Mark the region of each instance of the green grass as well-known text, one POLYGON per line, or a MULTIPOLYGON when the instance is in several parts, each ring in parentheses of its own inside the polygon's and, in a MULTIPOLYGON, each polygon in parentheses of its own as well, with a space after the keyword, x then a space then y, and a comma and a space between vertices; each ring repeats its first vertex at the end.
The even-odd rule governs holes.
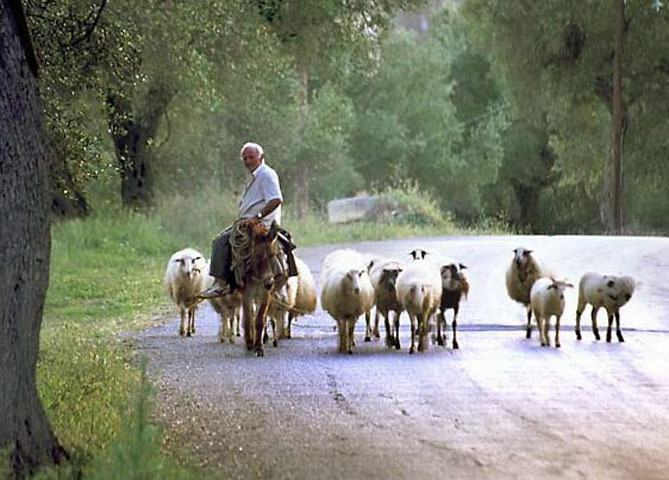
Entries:
MULTIPOLYGON (((147 214, 126 213, 109 206, 90 218, 54 224, 50 280, 45 309, 38 366, 38 388, 46 411, 58 438, 73 455, 73 465, 45 473, 45 478, 152 478, 187 478, 189 474, 174 465, 160 453, 158 433, 150 428, 146 410, 147 393, 141 381, 141 369, 135 356, 129 331, 147 327, 153 318, 172 314, 173 310, 163 291, 162 280, 166 262, 174 251, 188 246, 199 249, 208 257, 211 238, 234 219, 237 201, 212 191, 199 191, 188 197, 176 196, 161 199, 160 205, 147 214), (130 472, 136 469, 143 477, 111 476, 111 472, 130 472), (135 467, 143 462, 153 469, 153 474, 135 467), (131 426, 126 419, 128 411, 135 411, 134 420, 131 426), (138 405, 137 392, 145 397, 138 405), (140 427, 141 435, 131 436, 140 427)), ((300 246, 419 236, 474 233, 458 227, 429 200, 413 192, 388 192, 386 194, 400 213, 378 223, 363 222, 344 225, 330 225, 323 214, 312 213, 299 222, 288 208, 284 211, 284 223, 300 246)), ((495 231, 493 227, 482 230, 488 233, 495 231)))

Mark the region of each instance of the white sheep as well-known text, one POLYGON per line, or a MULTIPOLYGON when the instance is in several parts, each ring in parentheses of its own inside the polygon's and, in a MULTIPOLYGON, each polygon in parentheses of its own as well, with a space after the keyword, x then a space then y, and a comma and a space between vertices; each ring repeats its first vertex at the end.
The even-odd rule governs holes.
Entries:
POLYGON ((600 340, 599 332, 596 321, 597 312, 602 306, 606 309, 608 316, 607 342, 611 342, 611 333, 613 317, 616 321, 616 332, 619 342, 624 342, 620 326, 620 314, 619 309, 627 303, 631 298, 636 286, 635 280, 629 276, 603 275, 593 272, 588 272, 581 277, 579 284, 579 293, 575 329, 577 340, 581 340, 580 318, 586 305, 591 303, 592 307, 591 317, 592 321, 592 329, 596 340, 600 340))
POLYGON ((373 302, 374 295, 364 259, 358 252, 349 249, 333 251, 325 258, 321 273, 321 300, 322 308, 326 311, 336 320, 339 334, 339 353, 352 353, 352 348, 354 344, 354 328, 358 317, 370 308, 373 302))
MULTIPOLYGON (((239 323, 241 314, 242 296, 240 291, 236 290, 234 293, 208 299, 209 303, 219 316, 220 320, 219 335, 219 339, 222 344, 227 339, 231 344, 234 343, 233 336, 235 332, 235 322, 237 336, 240 336, 239 329, 239 323)), ((216 279, 208 274, 204 288, 208 288, 209 286, 213 285, 216 279)), ((207 265, 207 271, 209 270, 207 265)))
POLYGON ((468 297, 470 286, 464 270, 467 267, 462 263, 452 260, 445 259, 440 262, 440 268, 442 284, 442 290, 439 308, 439 312, 437 316, 437 343, 442 346, 445 344, 445 332, 446 326, 445 311, 452 308, 454 312, 452 324, 453 338, 452 345, 454 350, 459 348, 456 335, 457 325, 457 318, 461 299, 468 297), (444 334, 442 337, 442 325, 444 329, 444 334))
POLYGON ((202 254, 193 248, 186 248, 173 254, 167 264, 164 279, 164 286, 167 293, 179 310, 181 320, 179 334, 189 336, 195 333, 195 313, 201 300, 195 296, 204 289, 208 277, 207 262, 202 254), (186 312, 188 316, 188 325, 186 325, 186 312))
MULTIPOLYGON (((400 349, 399 330, 401 309, 397 295, 396 284, 397 278, 403 267, 402 263, 394 260, 384 259, 386 260, 377 259, 374 263, 370 265, 370 278, 374 291, 376 310, 374 330, 374 335, 378 338, 379 334, 378 331, 379 317, 383 315, 385 324, 386 336, 385 341, 387 347, 392 348, 400 349), (394 317, 391 322, 390 313, 395 312, 394 317)), ((367 337, 372 333, 369 322, 367 323, 367 337)))
POLYGON ((530 297, 531 309, 535 316, 540 337, 541 346, 546 346, 550 347, 550 340, 548 335, 550 324, 550 317, 554 315, 556 318, 555 345, 556 349, 560 347, 559 335, 560 329, 560 320, 563 313, 565 304, 564 293, 565 288, 574 286, 572 284, 546 277, 542 277, 535 281, 532 287, 530 297))
POLYGON ((506 286, 508 294, 511 299, 524 305, 527 310, 527 317, 526 338, 531 338, 531 318, 530 293, 532 286, 537 279, 543 277, 551 277, 552 273, 536 256, 531 253, 534 251, 519 247, 514 250, 514 257, 506 273, 506 286))
POLYGON ((402 310, 406 310, 411 320, 411 346, 409 351, 410 355, 415 352, 415 338, 417 332, 419 336, 418 350, 422 351, 428 348, 427 340, 430 328, 430 320, 438 307, 441 297, 442 282, 439 270, 436 265, 421 260, 408 263, 405 269, 400 272, 397 278, 396 285, 398 301, 402 310))
POLYGON ((292 322, 300 316, 314 312, 317 305, 317 292, 315 282, 311 271, 306 263, 295 255, 296 266, 298 271, 296 296, 293 308, 289 312, 286 333, 286 338, 291 338, 292 334, 292 322))

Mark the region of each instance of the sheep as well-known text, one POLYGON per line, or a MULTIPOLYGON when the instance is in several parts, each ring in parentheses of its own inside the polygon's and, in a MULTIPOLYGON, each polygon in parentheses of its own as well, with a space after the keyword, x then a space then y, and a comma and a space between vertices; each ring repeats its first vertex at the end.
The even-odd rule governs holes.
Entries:
POLYGON ((457 317, 459 310, 459 305, 462 298, 467 298, 470 288, 470 286, 464 271, 466 267, 464 264, 451 260, 443 260, 440 267, 442 286, 441 297, 437 319, 437 343, 442 347, 445 343, 445 331, 446 327, 445 312, 448 309, 453 309, 454 313, 452 322, 453 338, 452 345, 453 349, 459 349, 456 335, 457 321, 457 317), (442 325, 444 329, 444 335, 441 334, 442 325))
POLYGON ((411 346, 408 353, 412 354, 416 352, 415 341, 416 332, 419 336, 418 351, 424 351, 428 346, 427 341, 430 325, 430 320, 438 307, 441 297, 442 282, 439 270, 437 266, 421 260, 409 263, 398 275, 396 283, 397 296, 401 309, 408 312, 411 322, 411 346))
POLYGON ((374 293, 363 257, 356 251, 348 249, 334 251, 327 256, 324 261, 321 274, 321 300, 322 308, 332 316, 337 323, 339 337, 338 348, 340 353, 352 353, 352 347, 354 343, 354 328, 358 317, 370 308, 373 302, 374 293))
POLYGON ((239 321, 241 312, 242 296, 238 290, 230 294, 219 297, 207 299, 215 311, 219 314, 220 318, 219 339, 222 344, 227 339, 232 345, 234 342, 233 335, 240 336, 239 329, 239 321), (235 321, 236 323, 236 333, 235 330, 235 321))
MULTIPOLYGON (((366 331, 364 341, 367 342, 371 342, 372 336, 376 339, 380 339, 379 324, 379 314, 377 309, 375 313, 375 320, 374 327, 371 326, 371 308, 365 312, 366 331)), ((372 272, 377 268, 379 264, 385 261, 385 258, 374 256, 373 257, 367 256, 368 263, 367 266, 367 270, 370 276, 370 280, 374 289, 376 288, 375 279, 372 272)), ((376 306, 376 296, 375 298, 372 306, 376 306)), ((378 280, 377 276, 376 280, 378 280)))
POLYGON ((531 319, 530 292, 533 284, 539 277, 550 277, 552 274, 535 255, 532 255, 532 251, 519 247, 514 250, 514 257, 506 273, 506 286, 508 294, 511 299, 524 305, 527 310, 527 317, 526 338, 531 338, 531 319))
MULTIPOLYGON (((402 263, 392 260, 379 260, 370 265, 370 278, 374 291, 376 310, 374 333, 378 339, 378 327, 380 314, 384 317, 386 333, 385 343, 388 348, 394 347, 400 350, 399 329, 399 320, 401 309, 397 296, 396 285, 397 277, 403 268, 402 263), (395 312, 392 323, 390 320, 390 312, 395 312)), ((367 327, 367 336, 371 334, 369 321, 367 327)))
POLYGON ((592 305, 591 319, 593 332, 596 340, 600 340, 596 319, 599 308, 604 307, 607 311, 608 317, 607 342, 611 342, 611 331, 614 315, 616 322, 616 332, 619 342, 624 342, 620 326, 620 316, 619 309, 627 303, 631 298, 636 286, 635 280, 629 276, 603 275, 593 272, 588 272, 582 276, 579 282, 579 292, 575 330, 577 340, 581 340, 580 318, 587 303, 592 305))
POLYGON ((545 346, 550 347, 550 340, 548 335, 550 323, 550 317, 554 315, 556 317, 555 336, 555 347, 560 348, 559 332, 560 330, 560 320, 563 313, 565 304, 564 293, 565 288, 569 287, 573 288, 573 284, 546 277, 541 277, 535 281, 531 289, 530 297, 531 309, 535 316, 540 337, 541 346, 545 346))
POLYGON ((307 264, 295 255, 296 266, 298 271, 296 296, 293 308, 289 311, 287 328, 286 333, 286 337, 291 339, 292 333, 291 327, 293 321, 298 317, 303 315, 312 313, 315 311, 317 303, 317 292, 315 282, 312 274, 307 264))
POLYGON ((201 300, 195 297, 204 287, 207 280, 207 263, 203 255, 195 249, 186 248, 173 254, 167 264, 164 279, 164 286, 167 293, 179 310, 181 322, 179 331, 180 335, 189 337, 195 333, 195 313, 201 300), (188 325, 186 325, 186 311, 188 315, 188 325))

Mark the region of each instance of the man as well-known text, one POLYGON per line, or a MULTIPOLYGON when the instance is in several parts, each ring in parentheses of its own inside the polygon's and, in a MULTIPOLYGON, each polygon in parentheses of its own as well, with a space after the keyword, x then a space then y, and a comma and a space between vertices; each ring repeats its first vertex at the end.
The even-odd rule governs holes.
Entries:
MULTIPOLYGON (((263 148, 255 143, 246 143, 241 150, 241 158, 250 175, 246 182, 244 193, 239 205, 239 217, 249 219, 250 222, 260 222, 265 226, 269 228, 273 222, 280 224, 281 218, 281 206, 283 199, 277 173, 264 162, 265 158, 263 148)), ((201 298, 212 298, 224 295, 233 291, 238 287, 231 269, 232 252, 230 241, 232 229, 228 228, 220 233, 213 241, 210 268, 209 274, 217 279, 213 286, 206 289, 198 296, 201 298)), ((297 274, 292 251, 295 247, 290 240, 287 232, 283 231, 277 236, 287 256, 288 270, 289 277, 297 274)))

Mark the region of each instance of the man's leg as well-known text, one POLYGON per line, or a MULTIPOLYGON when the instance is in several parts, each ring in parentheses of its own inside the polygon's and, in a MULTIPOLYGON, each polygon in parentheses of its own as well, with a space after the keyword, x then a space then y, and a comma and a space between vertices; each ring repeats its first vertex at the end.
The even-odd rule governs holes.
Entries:
POLYGON ((220 233, 213 241, 211 255, 209 274, 216 278, 216 282, 210 287, 204 290, 199 296, 202 298, 212 298, 233 292, 237 285, 231 270, 231 263, 232 251, 230 243, 231 229, 226 229, 220 233))

